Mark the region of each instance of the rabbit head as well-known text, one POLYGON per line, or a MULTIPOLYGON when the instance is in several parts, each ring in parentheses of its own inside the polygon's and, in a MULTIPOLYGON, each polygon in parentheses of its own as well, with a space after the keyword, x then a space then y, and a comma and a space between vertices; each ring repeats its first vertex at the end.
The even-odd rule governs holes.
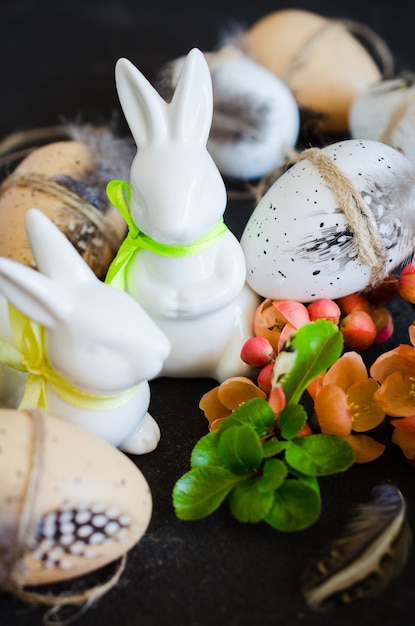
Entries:
POLYGON ((131 214, 138 228, 157 241, 168 244, 192 243, 210 231, 222 216, 226 207, 226 189, 222 178, 206 147, 211 125, 213 110, 212 86, 209 68, 202 52, 195 48, 187 55, 180 78, 170 103, 166 102, 132 63, 126 59, 119 59, 116 65, 116 82, 119 98, 126 118, 137 146, 137 154, 131 167, 131 214))
POLYGON ((45 344, 49 362, 53 369, 69 382, 83 390, 101 393, 112 393, 126 389, 158 375, 170 350, 170 345, 164 334, 132 297, 101 282, 94 274, 62 232, 42 212, 32 208, 26 214, 26 225, 30 243, 39 272, 5 258, 0 258, 0 291, 23 313, 46 328, 45 344))

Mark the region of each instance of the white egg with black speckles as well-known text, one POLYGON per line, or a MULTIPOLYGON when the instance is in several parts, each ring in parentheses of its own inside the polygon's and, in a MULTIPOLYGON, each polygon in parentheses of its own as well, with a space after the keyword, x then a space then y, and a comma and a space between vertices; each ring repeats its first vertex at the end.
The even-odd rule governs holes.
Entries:
MULTIPOLYGON (((352 230, 347 222, 338 197, 330 187, 317 165, 307 160, 299 160, 282 175, 264 195, 250 217, 241 239, 247 265, 247 283, 261 296, 274 299, 290 299, 307 302, 323 297, 333 299, 365 289, 371 282, 372 268, 361 263, 352 230)), ((385 275, 394 269, 412 253, 414 245, 415 200, 415 174, 411 162, 398 151, 382 143, 368 140, 347 140, 324 147, 321 152, 328 156, 359 193, 373 214, 386 256, 385 275)))

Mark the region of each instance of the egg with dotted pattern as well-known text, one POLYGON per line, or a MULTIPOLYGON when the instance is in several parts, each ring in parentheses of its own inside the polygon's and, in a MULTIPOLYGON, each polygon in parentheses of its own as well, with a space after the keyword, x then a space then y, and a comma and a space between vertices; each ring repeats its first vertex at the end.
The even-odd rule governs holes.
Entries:
MULTIPOLYGON (((248 285, 262 297, 274 299, 290 299, 307 302, 323 297, 334 299, 365 289, 372 281, 372 267, 362 263, 356 245, 355 235, 344 214, 343 200, 334 191, 318 166, 309 160, 299 158, 272 185, 265 193, 250 217, 241 238, 241 243, 246 259, 248 285)), ((414 245, 415 201, 415 173, 409 159, 393 148, 377 141, 348 139, 326 146, 320 151, 350 183, 360 196, 374 218, 384 253, 384 272, 385 276, 411 255, 414 245)))
POLYGON ((96 570, 120 558, 139 541, 149 524, 152 510, 152 499, 148 484, 142 473, 131 460, 118 449, 75 425, 47 414, 40 410, 20 411, 0 409, 0 588, 7 589, 17 576, 20 587, 54 583, 79 577, 96 570), (26 540, 19 539, 19 532, 26 540))

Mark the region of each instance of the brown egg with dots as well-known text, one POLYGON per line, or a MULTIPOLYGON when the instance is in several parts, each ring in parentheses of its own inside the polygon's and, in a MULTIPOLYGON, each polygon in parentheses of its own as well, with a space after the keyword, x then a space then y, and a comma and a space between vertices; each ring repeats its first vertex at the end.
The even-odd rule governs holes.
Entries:
POLYGON ((30 208, 37 208, 46 214, 68 238, 98 277, 104 277, 126 233, 126 223, 118 210, 111 205, 106 195, 106 184, 113 178, 122 178, 127 175, 133 156, 133 151, 122 144, 119 158, 113 145, 117 142, 107 130, 88 129, 78 133, 77 138, 53 142, 33 149, 3 181, 0 190, 0 255, 33 267, 34 263, 24 225, 26 211, 30 208))
POLYGON ((348 132, 348 111, 353 100, 368 87, 381 79, 381 71, 370 54, 341 20, 330 19, 305 10, 295 9, 287 9, 274 12, 266 15, 255 23, 243 35, 240 43, 246 52, 257 61, 284 81, 291 90, 301 108, 310 110, 323 115, 322 127, 327 133, 340 134, 348 132))
POLYGON ((79 577, 103 567, 125 555, 140 539, 148 527, 152 511, 152 499, 148 483, 136 465, 121 451, 76 425, 46 414, 41 410, 20 411, 1 409, 0 415, 0 587, 7 590, 53 583, 79 577))

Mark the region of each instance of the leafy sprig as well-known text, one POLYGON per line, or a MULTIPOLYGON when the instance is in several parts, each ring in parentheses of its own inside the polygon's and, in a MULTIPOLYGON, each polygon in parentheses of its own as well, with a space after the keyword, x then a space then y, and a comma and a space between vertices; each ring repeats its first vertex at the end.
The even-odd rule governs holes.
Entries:
POLYGON ((211 432, 200 439, 193 449, 190 461, 191 469, 176 482, 173 492, 173 503, 177 517, 186 521, 201 519, 213 513, 226 499, 234 517, 242 522, 256 523, 262 521, 281 531, 299 531, 311 525, 321 516, 321 497, 318 477, 345 471, 354 463, 354 451, 347 442, 333 435, 315 434, 300 436, 309 417, 300 401, 309 383, 338 359, 342 352, 343 340, 337 326, 325 319, 303 325, 291 338, 277 357, 274 369, 273 385, 281 385, 287 403, 277 417, 267 400, 255 398, 244 403, 222 422, 219 430, 211 432))

